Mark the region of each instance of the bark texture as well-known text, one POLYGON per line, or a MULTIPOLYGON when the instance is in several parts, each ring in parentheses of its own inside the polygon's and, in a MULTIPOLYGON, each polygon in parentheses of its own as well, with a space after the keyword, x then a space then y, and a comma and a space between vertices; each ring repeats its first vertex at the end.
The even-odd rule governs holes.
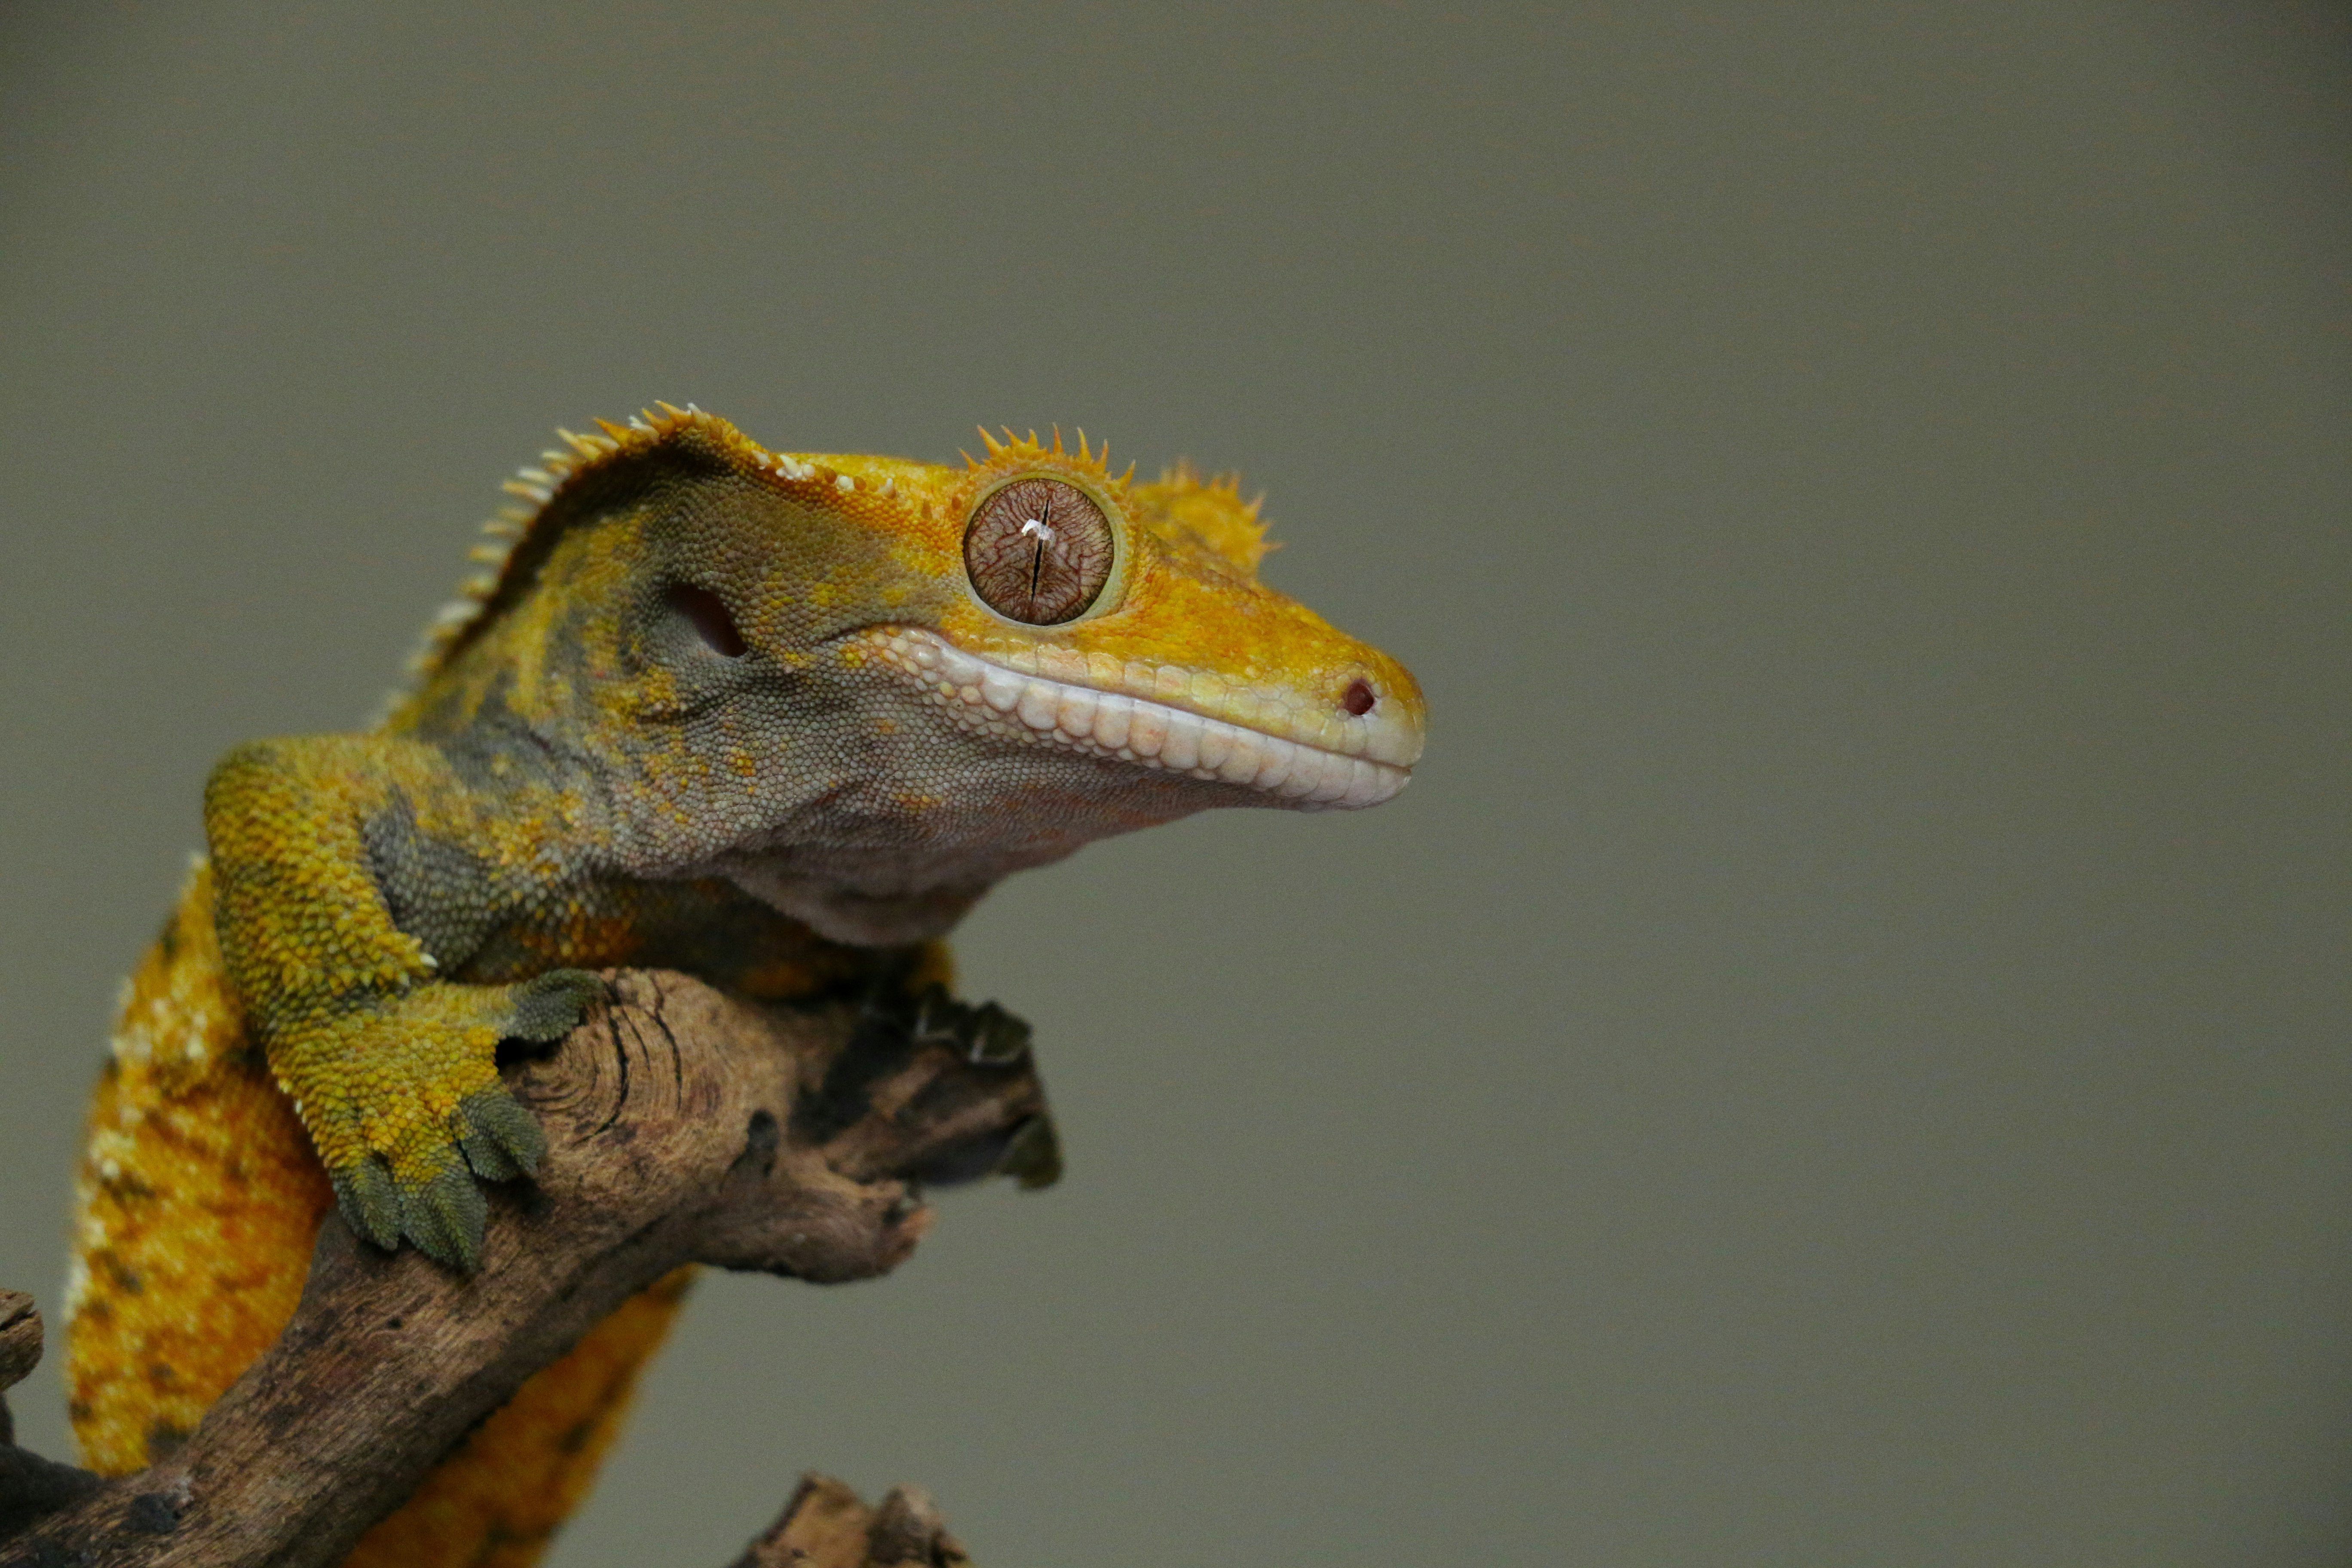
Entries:
MULTIPOLYGON (((388 1255, 357 1241, 335 1215, 323 1226, 300 1304, 280 1340, 215 1404, 184 1447, 141 1474, 108 1481, 16 1449, 0 1428, 0 1567, 324 1568, 339 1560, 464 1433, 620 1303, 684 1262, 834 1282, 878 1276, 906 1258, 931 1220, 921 1186, 1002 1172, 1035 1186, 1056 1174, 1055 1143, 1021 1026, 995 1008, 967 1009, 935 994, 919 1003, 770 1009, 730 999, 679 973, 625 971, 611 976, 613 999, 550 1053, 508 1069, 509 1084, 541 1117, 551 1151, 536 1182, 496 1188, 481 1272, 461 1278, 409 1249, 388 1255)), ((900 1489, 871 1511, 838 1483, 812 1476, 741 1563, 819 1568, 968 1563, 921 1493, 900 1489)), ((20 1380, 40 1355, 41 1324, 28 1297, 0 1291, 0 1391, 20 1380)))

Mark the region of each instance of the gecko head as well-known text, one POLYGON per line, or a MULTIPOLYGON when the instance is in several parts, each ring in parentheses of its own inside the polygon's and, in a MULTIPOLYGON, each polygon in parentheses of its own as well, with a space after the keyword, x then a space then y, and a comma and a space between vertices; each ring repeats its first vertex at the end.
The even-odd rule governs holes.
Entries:
POLYGON ((1085 842, 1218 806, 1353 809, 1385 802, 1404 786, 1423 743, 1423 699, 1404 667, 1258 581, 1265 530, 1235 482, 1178 465, 1150 484, 1111 473, 1102 449, 983 434, 984 455, 958 468, 887 458, 770 452, 711 416, 670 409, 592 438, 575 464, 525 474, 544 515, 576 512, 568 528, 529 518, 513 557, 433 663, 442 720, 478 711, 505 668, 498 701, 598 754, 637 874, 721 874, 842 941, 892 942, 935 934, 1003 874, 1061 858, 1085 842))
POLYGON ((1258 582, 1265 530, 1231 477, 1205 479, 1185 464, 1140 487, 1114 475, 1081 435, 1076 451, 1006 434, 962 470, 933 469, 908 479, 922 501, 893 531, 908 571, 944 588, 919 615, 879 621, 843 646, 854 658, 867 653, 977 743, 1084 758, 1117 778, 1140 773, 1218 785, 1202 803, 1348 809, 1380 804, 1403 788, 1423 743, 1423 695, 1402 665, 1258 582))

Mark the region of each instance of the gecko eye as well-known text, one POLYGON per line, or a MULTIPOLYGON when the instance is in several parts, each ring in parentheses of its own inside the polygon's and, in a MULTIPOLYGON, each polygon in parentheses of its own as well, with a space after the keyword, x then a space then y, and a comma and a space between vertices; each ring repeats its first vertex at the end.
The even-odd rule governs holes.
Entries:
POLYGON ((691 626, 707 647, 722 657, 732 659, 741 657, 747 650, 747 645, 722 599, 716 594, 704 588, 685 584, 674 584, 667 591, 667 605, 691 626))
POLYGON ((1017 480, 991 492, 981 503, 967 525, 963 555, 974 592, 992 608, 1013 620, 1033 625, 1055 625, 1074 619, 1091 605, 1108 580, 1115 555, 1112 531, 1099 506, 1077 487, 1047 477, 1017 480))

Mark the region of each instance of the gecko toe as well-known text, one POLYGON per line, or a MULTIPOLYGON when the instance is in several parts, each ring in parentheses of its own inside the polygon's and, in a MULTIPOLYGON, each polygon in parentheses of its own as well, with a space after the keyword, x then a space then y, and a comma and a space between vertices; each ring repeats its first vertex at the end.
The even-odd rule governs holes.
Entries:
POLYGON ((517 987, 513 993, 512 1014, 505 1032, 510 1037, 542 1043, 559 1040, 576 1027, 591 1006, 608 998, 609 989, 602 978, 587 970, 560 969, 547 972, 517 987))
POLYGON ((992 1000, 970 1011, 962 1035, 969 1061, 978 1066, 1015 1067, 1027 1058, 1033 1031, 1027 1023, 992 1000))
POLYGON ((960 1051, 974 1066, 1014 1067, 1026 1058, 1032 1034, 1030 1025, 992 1001, 974 1006, 958 1000, 942 986, 933 983, 900 1006, 908 1038, 917 1046, 940 1045, 960 1051))
POLYGON ((535 1117, 499 1085, 475 1091, 460 1103, 453 1118, 457 1143, 475 1175, 482 1181, 500 1181, 535 1174, 547 1152, 546 1138, 535 1117))
POLYGON ((470 1173, 454 1161, 421 1183, 400 1186, 402 1231, 423 1253, 446 1267, 469 1274, 480 1268, 482 1240, 488 1219, 488 1204, 470 1173))
POLYGON ((402 1208, 399 1195, 387 1165, 380 1156, 369 1153, 352 1164, 330 1170, 330 1179, 344 1222, 359 1236, 385 1250, 396 1249, 400 1242, 402 1208))
POLYGON ((1014 1131, 996 1166, 996 1173, 1013 1177, 1022 1190, 1039 1190, 1056 1184, 1064 1171, 1058 1135, 1049 1114, 1041 1113, 1022 1123, 1014 1131))

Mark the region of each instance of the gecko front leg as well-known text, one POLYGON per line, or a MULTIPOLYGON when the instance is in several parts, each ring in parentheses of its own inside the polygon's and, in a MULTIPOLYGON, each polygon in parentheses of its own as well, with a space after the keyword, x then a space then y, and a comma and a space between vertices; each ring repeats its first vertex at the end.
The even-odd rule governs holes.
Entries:
POLYGON ((604 992, 601 981, 579 969, 558 968, 512 984, 463 984, 439 976, 463 954, 438 954, 398 921, 370 854, 368 826, 394 814, 411 820, 418 795, 446 796, 451 784, 436 753, 415 742, 358 737, 324 737, 250 743, 225 757, 207 784, 205 805, 223 960, 277 1081, 294 1102, 352 1229, 387 1249, 406 1239, 440 1262, 469 1272, 478 1265, 488 1208, 477 1184, 532 1173, 545 1152, 544 1134, 499 1081, 494 1056, 501 1039, 560 1039, 604 992))

